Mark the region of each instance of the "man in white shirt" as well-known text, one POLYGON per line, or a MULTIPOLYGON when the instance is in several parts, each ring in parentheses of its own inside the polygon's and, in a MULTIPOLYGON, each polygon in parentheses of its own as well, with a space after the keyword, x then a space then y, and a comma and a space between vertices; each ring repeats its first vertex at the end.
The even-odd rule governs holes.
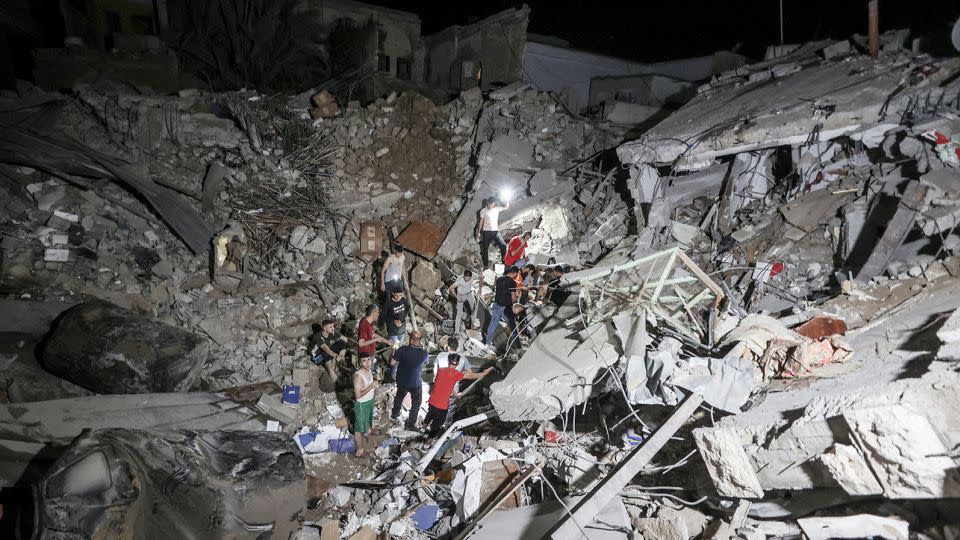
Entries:
POLYGON ((454 334, 459 336, 461 329, 461 322, 464 310, 466 304, 468 317, 468 329, 479 326, 479 322, 476 319, 476 285, 477 281, 472 279, 473 275, 472 270, 466 269, 463 273, 450 287, 448 291, 456 299, 455 328, 454 334))
MULTIPOLYGON (((437 354, 435 361, 433 373, 433 380, 436 381, 437 372, 441 369, 448 366, 449 362, 448 359, 450 354, 456 352, 459 345, 459 342, 457 338, 452 337, 448 339, 447 344, 446 351, 437 354)), ((459 355, 459 364, 456 366, 459 371, 463 372, 471 367, 469 361, 464 355, 459 355)))
POLYGON ((484 208, 480 212, 480 220, 477 227, 476 236, 481 245, 481 258, 484 268, 489 267, 488 252, 489 246, 491 242, 496 242, 500 251, 501 261, 506 253, 507 246, 500 233, 499 228, 499 216, 501 211, 508 208, 509 203, 505 202, 503 206, 498 206, 496 197, 491 197, 485 200, 484 208))

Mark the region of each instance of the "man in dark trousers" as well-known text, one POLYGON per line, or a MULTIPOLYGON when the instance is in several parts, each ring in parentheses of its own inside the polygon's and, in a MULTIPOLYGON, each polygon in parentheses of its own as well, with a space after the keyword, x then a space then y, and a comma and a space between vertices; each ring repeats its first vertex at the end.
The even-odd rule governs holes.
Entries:
POLYGON ((511 266, 506 269, 505 274, 497 278, 495 285, 494 301, 491 307, 492 314, 487 331, 485 343, 492 346, 494 335, 500 322, 504 317, 508 322, 512 334, 516 329, 516 320, 513 312, 512 307, 516 299, 515 296, 517 290, 516 279, 519 271, 515 266, 511 266))
MULTIPOLYGON (((448 415, 448 409, 453 402, 452 397, 456 390, 457 383, 462 380, 481 379, 493 370, 492 366, 481 372, 471 370, 464 372, 457 368, 460 362, 459 354, 454 353, 449 354, 448 365, 439 369, 437 375, 434 387, 430 395, 428 412, 424 422, 428 427, 428 434, 427 445, 432 444, 434 438, 440 434, 448 415)), ((460 393, 456 393, 457 398, 461 397, 460 393)))
POLYGON ((395 351, 390 361, 391 365, 396 365, 396 376, 397 390, 391 413, 391 418, 396 421, 400 415, 404 398, 409 394, 411 398, 411 407, 405 427, 408 431, 415 431, 422 398, 422 370, 428 359, 428 353, 422 346, 422 334, 418 331, 413 331, 410 335, 409 344, 402 346, 395 351))
POLYGON ((405 292, 402 290, 393 290, 384 304, 381 314, 381 323, 385 325, 387 335, 389 340, 402 343, 406 333, 406 322, 410 308, 409 301, 405 296, 405 292))
POLYGON ((347 338, 336 332, 335 327, 336 320, 330 319, 324 319, 320 326, 320 331, 313 335, 310 342, 309 351, 313 356, 312 360, 315 364, 323 366, 327 371, 334 382, 339 376, 338 368, 343 362, 347 348, 347 338))
POLYGON ((499 216, 501 211, 509 207, 509 203, 505 201, 501 207, 495 197, 490 197, 484 201, 484 206, 480 212, 480 219, 476 231, 476 236, 477 240, 480 244, 481 258, 484 269, 489 266, 488 252, 490 243, 496 243, 499 249, 501 259, 504 257, 507 246, 499 230, 499 216))

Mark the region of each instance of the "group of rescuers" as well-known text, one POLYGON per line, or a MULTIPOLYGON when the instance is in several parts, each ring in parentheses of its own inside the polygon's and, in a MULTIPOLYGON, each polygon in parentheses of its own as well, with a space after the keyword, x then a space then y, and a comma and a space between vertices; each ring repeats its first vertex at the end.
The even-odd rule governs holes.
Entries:
MULTIPOLYGON (((322 366, 333 381, 338 381, 348 350, 356 350, 352 380, 356 456, 363 457, 371 451, 369 436, 375 434, 373 426, 374 392, 388 373, 398 386, 391 412, 392 421, 399 423, 405 397, 410 397, 410 409, 403 426, 410 431, 416 431, 422 396, 422 372, 429 358, 422 335, 417 329, 407 334, 407 319, 411 310, 404 251, 401 246, 394 244, 380 271, 380 291, 384 299, 382 305, 368 305, 357 327, 357 340, 351 340, 336 331, 337 320, 325 319, 310 341, 309 351, 315 364, 322 366)), ((543 267, 527 263, 526 251, 531 232, 522 232, 505 243, 499 230, 499 213, 509 205, 494 198, 485 200, 476 230, 476 239, 480 243, 483 268, 489 268, 488 252, 491 242, 499 247, 505 271, 495 281, 490 320, 483 343, 492 347, 495 332, 502 320, 507 320, 511 330, 507 346, 525 347, 533 332, 528 310, 543 303, 558 284, 565 268, 560 266, 543 267)), ((426 444, 431 444, 452 414, 456 399, 461 398, 460 381, 481 379, 494 369, 492 364, 482 370, 471 370, 469 361, 457 353, 460 342, 457 337, 449 337, 446 343, 446 351, 437 354, 434 361, 433 384, 428 400, 428 412, 423 423, 427 436, 426 444)), ((454 335, 460 336, 462 318, 466 314, 468 329, 477 326, 478 278, 467 268, 446 290, 456 302, 454 335)))

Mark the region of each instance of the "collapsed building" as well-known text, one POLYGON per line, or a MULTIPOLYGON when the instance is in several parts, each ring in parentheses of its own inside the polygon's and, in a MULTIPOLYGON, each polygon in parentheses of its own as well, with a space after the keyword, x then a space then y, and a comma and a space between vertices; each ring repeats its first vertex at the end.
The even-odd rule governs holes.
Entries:
MULTIPOLYGON (((960 63, 907 50, 905 31, 882 34, 878 59, 863 54, 863 39, 810 42, 781 57, 716 74, 688 103, 634 140, 619 126, 574 115, 554 96, 520 81, 483 91, 475 87, 440 105, 415 92, 391 93, 368 103, 340 100, 324 90, 292 95, 189 90, 158 97, 111 85, 78 86, 70 96, 27 87, 1 101, 3 332, 0 385, 0 482, 15 495, 38 485, 36 524, 46 533, 110 537, 150 530, 235 538, 580 538, 820 538, 853 536, 950 538, 956 535, 956 355, 958 294, 956 240, 960 63), (319 321, 334 317, 349 334, 377 294, 379 270, 390 241, 407 250, 413 319, 432 353, 454 335, 446 287, 466 268, 481 276, 481 319, 492 300, 496 269, 482 268, 473 235, 482 201, 506 190, 514 193, 499 222, 505 235, 530 230, 529 263, 556 268, 548 302, 529 307, 530 344, 516 347, 505 328, 489 349, 475 329, 461 333, 461 352, 476 367, 494 365, 495 375, 469 385, 444 434, 431 444, 388 421, 395 386, 386 383, 375 392, 376 450, 369 459, 351 457, 351 390, 308 360, 308 339, 319 321)), ((29 513, 5 497, 6 516, 29 513)))

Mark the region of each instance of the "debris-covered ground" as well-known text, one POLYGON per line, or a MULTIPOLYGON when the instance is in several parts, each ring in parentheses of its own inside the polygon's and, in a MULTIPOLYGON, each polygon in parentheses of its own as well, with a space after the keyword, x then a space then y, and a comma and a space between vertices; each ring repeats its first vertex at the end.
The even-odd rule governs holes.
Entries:
POLYGON ((0 172, 3 176, 0 357, 0 521, 33 511, 18 498, 39 484, 38 525, 50 533, 113 537, 149 530, 248 538, 514 538, 956 538, 958 350, 960 294, 957 219, 960 214, 960 61, 910 52, 905 31, 883 34, 879 59, 862 54, 860 39, 807 43, 790 54, 715 76, 691 102, 639 137, 570 114, 550 95, 518 82, 484 94, 476 88, 441 106, 413 92, 339 105, 329 94, 263 95, 253 91, 146 96, 126 88, 84 87, 59 95, 28 87, 0 99, 0 172), (380 276, 393 242, 403 248, 410 315, 390 335, 422 336, 429 358, 417 380, 424 398, 401 399, 402 419, 413 405, 414 430, 391 418, 399 380, 388 368, 395 344, 378 343, 370 437, 354 437, 358 321, 387 300, 380 276), (498 217, 504 240, 530 231, 521 293, 511 300, 522 331, 495 323, 493 343, 483 344, 504 264, 482 265, 476 235, 479 212, 489 197, 508 207, 498 217), (428 399, 450 341, 467 366, 487 375, 460 383, 442 430, 427 434, 428 399), (348 343, 336 377, 312 360, 314 339, 328 318, 348 343), (476 276, 477 309, 458 332, 451 286, 468 269, 476 276))

